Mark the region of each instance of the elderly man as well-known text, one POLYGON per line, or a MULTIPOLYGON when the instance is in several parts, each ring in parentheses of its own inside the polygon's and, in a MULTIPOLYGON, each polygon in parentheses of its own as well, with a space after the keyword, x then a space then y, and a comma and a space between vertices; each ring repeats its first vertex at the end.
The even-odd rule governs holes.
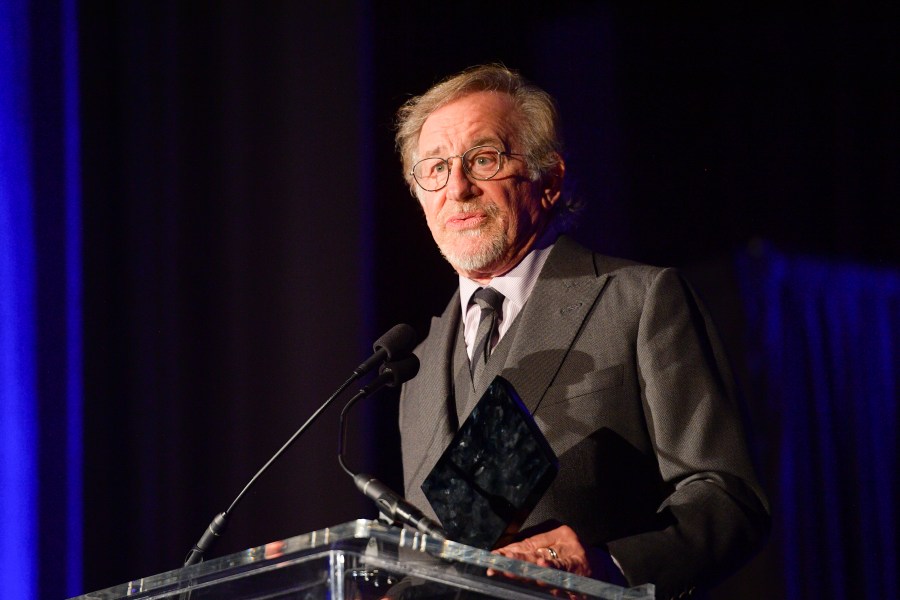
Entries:
POLYGON ((756 550, 766 534, 769 519, 766 499, 757 483, 745 443, 731 377, 712 325, 690 288, 677 272, 594 254, 563 234, 574 208, 563 194, 564 169, 555 103, 549 95, 500 65, 471 68, 437 85, 400 108, 396 138, 406 178, 441 252, 459 275, 459 289, 416 352, 422 365, 419 376, 403 387, 400 412, 405 493, 417 506, 431 510, 420 486, 494 376, 500 374, 513 384, 559 458, 560 472, 525 524, 522 540, 496 550, 501 554, 622 584, 655 583, 659 598, 685 596, 711 585, 734 570, 756 550))

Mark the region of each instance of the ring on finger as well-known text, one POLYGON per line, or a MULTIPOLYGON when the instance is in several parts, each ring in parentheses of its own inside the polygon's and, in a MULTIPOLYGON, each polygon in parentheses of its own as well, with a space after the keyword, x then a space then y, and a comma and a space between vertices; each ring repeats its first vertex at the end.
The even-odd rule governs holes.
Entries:
POLYGON ((554 548, 550 547, 546 547, 545 549, 553 561, 554 560, 558 560, 559 556, 557 552, 554 548))

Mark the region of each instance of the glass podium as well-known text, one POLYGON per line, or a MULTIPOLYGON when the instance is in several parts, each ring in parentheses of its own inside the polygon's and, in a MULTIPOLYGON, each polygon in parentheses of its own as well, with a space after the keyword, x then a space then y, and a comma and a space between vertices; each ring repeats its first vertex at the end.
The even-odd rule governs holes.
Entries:
POLYGON ((546 598, 643 600, 655 598, 653 585, 626 588, 506 558, 450 541, 440 541, 421 534, 371 521, 358 520, 268 544, 187 567, 151 576, 80 596, 76 600, 110 600, 124 598, 203 600, 236 599, 403 599, 503 598, 507 599, 546 598))

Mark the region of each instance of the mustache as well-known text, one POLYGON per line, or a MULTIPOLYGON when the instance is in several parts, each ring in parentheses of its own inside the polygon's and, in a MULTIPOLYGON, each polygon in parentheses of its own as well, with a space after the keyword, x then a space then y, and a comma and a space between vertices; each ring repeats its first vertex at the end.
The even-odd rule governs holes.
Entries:
POLYGON ((480 202, 468 201, 466 202, 456 202, 454 207, 450 216, 457 215, 465 215, 467 214, 481 212, 493 217, 499 213, 499 208, 494 202, 480 202))

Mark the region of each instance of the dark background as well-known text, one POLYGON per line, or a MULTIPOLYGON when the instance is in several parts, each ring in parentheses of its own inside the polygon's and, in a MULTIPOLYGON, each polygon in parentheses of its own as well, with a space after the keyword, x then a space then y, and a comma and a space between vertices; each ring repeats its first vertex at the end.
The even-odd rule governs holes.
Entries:
MULTIPOLYGON (((409 322, 423 335, 457 283, 440 256, 402 179, 392 140, 393 113, 402 102, 441 78, 473 64, 501 60, 557 96, 563 118, 570 184, 590 204, 576 236, 599 251, 657 264, 682 266, 691 274, 723 328, 739 376, 744 371, 740 316, 729 257, 762 240, 784 251, 895 268, 899 265, 897 21, 889 11, 837 2, 809 11, 766 11, 704 2, 671 8, 653 4, 561 1, 542 3, 227 2, 208 3, 86 1, 79 5, 82 112, 85 362, 85 592, 176 567, 215 513, 224 509, 249 478, 367 354, 372 340, 396 322, 409 322)), ((273 469, 238 508, 216 555, 373 514, 335 463, 338 412, 335 407, 273 469)), ((395 402, 389 393, 354 411, 351 463, 400 487, 395 402)), ((721 597, 779 597, 765 577, 778 553, 770 548, 721 597)), ((752 393, 746 401, 755 444, 766 444, 766 423, 759 423, 752 393)))

